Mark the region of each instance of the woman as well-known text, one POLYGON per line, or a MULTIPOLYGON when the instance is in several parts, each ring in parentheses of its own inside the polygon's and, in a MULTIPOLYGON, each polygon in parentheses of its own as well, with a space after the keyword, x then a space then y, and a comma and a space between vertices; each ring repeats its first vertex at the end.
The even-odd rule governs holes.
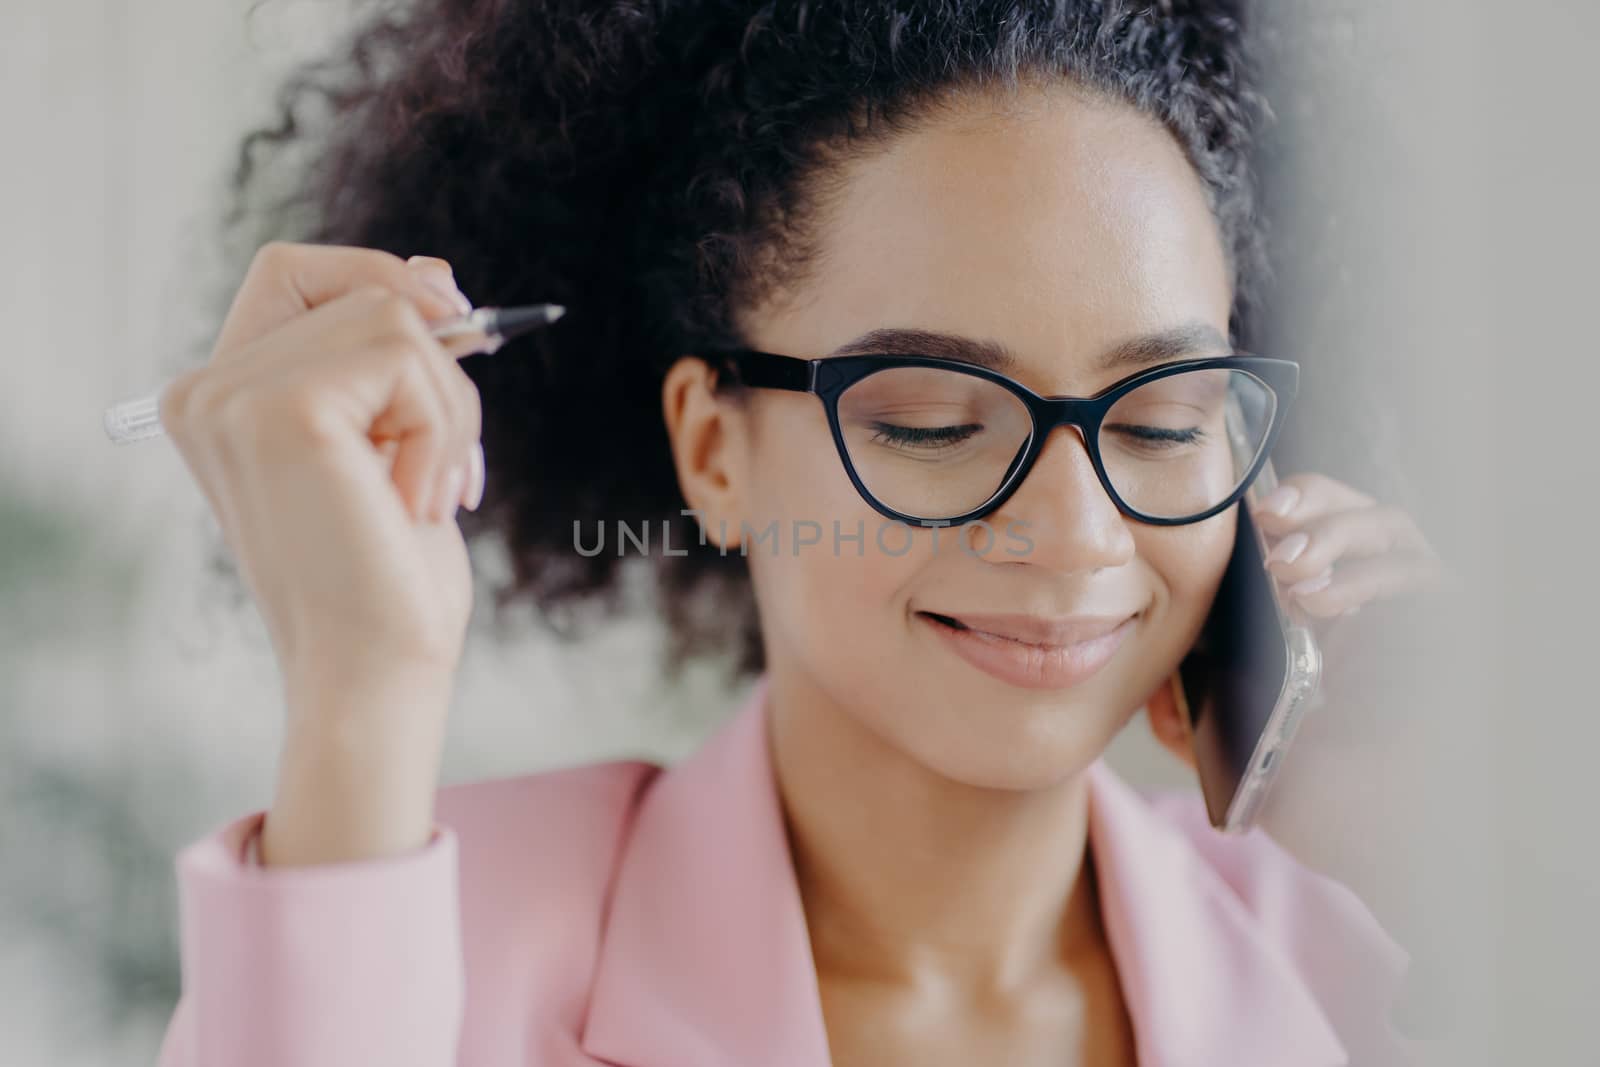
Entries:
MULTIPOLYGON (((1317 1064, 1389 1062, 1403 1049, 1384 1021, 1402 956, 1360 904, 1259 836, 1218 838, 1190 798, 1144 799, 1098 758, 1140 706, 1170 749, 1189 758, 1173 677, 1206 618, 1233 541, 1242 481, 1218 451, 1225 365, 1151 378, 1089 429, 1033 425, 1021 397, 1088 397, 1186 360, 1235 356, 1264 271, 1246 154, 1257 112, 1236 11, 1224 4, 421 4, 360 36, 345 84, 302 77, 271 140, 292 138, 298 99, 321 94, 338 117, 300 204, 315 209, 311 244, 269 244, 236 294, 211 360, 163 394, 163 419, 212 505, 269 626, 290 709, 274 802, 188 848, 180 859, 184 992, 163 1048, 164 1064, 1024 1064, 1317 1064), (695 757, 669 769, 631 760, 435 790, 443 723, 472 598, 464 535, 503 535, 522 591, 554 609, 617 589, 624 554, 594 538, 617 523, 668 529, 651 553, 678 656, 733 646, 756 682, 742 709, 695 757), (549 331, 462 367, 425 326, 460 309, 463 289, 483 305, 553 300, 573 310, 549 331)), ((1307 473, 1289 478, 1259 518, 1276 541, 1274 570, 1310 613, 1325 618, 1425 581, 1415 528, 1353 488, 1307 473)))

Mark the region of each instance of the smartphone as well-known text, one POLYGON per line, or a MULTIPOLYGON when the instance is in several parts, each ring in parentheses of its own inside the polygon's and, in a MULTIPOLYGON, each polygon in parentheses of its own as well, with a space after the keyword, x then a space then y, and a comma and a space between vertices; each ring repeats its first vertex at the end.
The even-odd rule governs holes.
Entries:
POLYGON ((1193 650, 1180 667, 1181 695, 1179 712, 1187 713, 1202 792, 1212 826, 1227 833, 1249 830, 1276 775, 1300 721, 1319 693, 1322 659, 1307 616, 1285 598, 1265 564, 1267 550, 1264 536, 1251 518, 1257 501, 1278 484, 1269 458, 1238 507, 1236 542, 1211 611, 1193 650))

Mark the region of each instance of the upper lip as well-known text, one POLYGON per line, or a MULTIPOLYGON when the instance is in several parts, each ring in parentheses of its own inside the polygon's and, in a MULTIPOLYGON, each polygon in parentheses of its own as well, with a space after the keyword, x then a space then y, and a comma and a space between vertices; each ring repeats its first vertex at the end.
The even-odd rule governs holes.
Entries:
POLYGON ((1115 630, 1132 617, 1133 613, 1098 615, 1050 616, 1014 614, 983 614, 969 613, 955 614, 928 612, 953 620, 970 629, 1030 644, 1053 647, 1065 646, 1098 638, 1115 630))

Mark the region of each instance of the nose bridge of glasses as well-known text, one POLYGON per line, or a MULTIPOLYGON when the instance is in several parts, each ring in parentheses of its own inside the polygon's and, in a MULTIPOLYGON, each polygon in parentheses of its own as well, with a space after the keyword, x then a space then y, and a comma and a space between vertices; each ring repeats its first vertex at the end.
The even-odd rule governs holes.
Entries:
POLYGON ((1055 454, 1055 463, 1064 463, 1076 468, 1076 476, 1083 479, 1086 489, 1091 483, 1100 491, 1106 490, 1095 460, 1096 447, 1091 438, 1101 416, 1101 402, 1092 398, 1065 396, 1039 397, 1033 404, 1037 432, 1041 439, 1037 441, 1034 465, 1051 465, 1050 455, 1055 454), (1064 453, 1057 449, 1052 454, 1052 439, 1058 429, 1076 438, 1076 449, 1069 445, 1064 453))
POLYGON ((1056 430, 1064 427, 1075 432, 1087 452, 1089 447, 1088 428, 1092 421, 1095 401, 1071 397, 1044 398, 1035 405, 1034 415, 1038 434, 1043 438, 1042 447, 1056 430))
POLYGON ((1077 453, 1084 472, 1092 478, 1097 477, 1093 469, 1093 451, 1087 429, 1091 413, 1084 400, 1073 398, 1052 398, 1046 399, 1035 413, 1037 431, 1040 437, 1036 444, 1037 454, 1035 464, 1046 459, 1045 453, 1051 449, 1055 432, 1062 431, 1069 439, 1076 437, 1076 450, 1070 444, 1063 446, 1077 453))
MULTIPOLYGON (((1024 478, 1015 485, 1016 495, 1011 502, 1011 507, 1046 508, 1059 522, 1062 508, 1077 521, 1092 513, 1099 513, 1099 506, 1082 494, 1092 494, 1093 500, 1115 511, 1116 507, 1096 469, 1084 424, 1088 418, 1080 400, 1045 400, 1048 409, 1036 411, 1041 440, 1035 442, 1032 462, 1024 478), (1058 443, 1052 437, 1057 429, 1064 429, 1066 440, 1058 443)), ((1009 471, 1008 482, 1016 475, 1009 471)))

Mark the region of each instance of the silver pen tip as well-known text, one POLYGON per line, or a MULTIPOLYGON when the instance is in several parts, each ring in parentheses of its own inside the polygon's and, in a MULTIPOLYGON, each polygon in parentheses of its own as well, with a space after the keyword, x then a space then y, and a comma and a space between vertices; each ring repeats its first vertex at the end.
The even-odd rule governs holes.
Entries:
POLYGON ((551 303, 498 309, 490 329, 507 340, 532 330, 551 324, 563 316, 566 310, 564 306, 551 303))

